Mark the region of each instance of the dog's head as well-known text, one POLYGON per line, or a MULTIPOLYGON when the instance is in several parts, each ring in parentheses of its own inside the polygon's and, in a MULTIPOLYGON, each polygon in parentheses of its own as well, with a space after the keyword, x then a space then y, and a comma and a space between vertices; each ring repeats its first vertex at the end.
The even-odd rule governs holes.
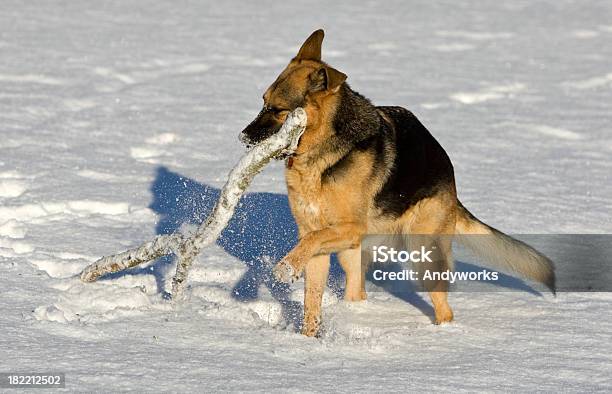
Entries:
POLYGON ((340 87, 346 79, 346 75, 321 61, 321 47, 324 36, 323 30, 319 29, 311 34, 302 45, 298 53, 263 95, 263 108, 257 116, 242 132, 240 138, 245 144, 255 144, 278 132, 289 113, 297 107, 301 107, 306 110, 308 121, 304 137, 308 134, 308 129, 320 125, 325 115, 326 102, 338 94, 340 87))

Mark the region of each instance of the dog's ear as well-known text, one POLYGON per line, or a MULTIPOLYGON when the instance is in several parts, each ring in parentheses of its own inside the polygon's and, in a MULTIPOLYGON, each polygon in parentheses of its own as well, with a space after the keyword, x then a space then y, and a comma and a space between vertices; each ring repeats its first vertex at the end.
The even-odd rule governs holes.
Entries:
POLYGON ((324 36, 324 32, 322 29, 318 29, 310 35, 302 45, 299 51, 294 60, 310 60, 321 61, 321 51, 322 43, 324 36))
POLYGON ((330 91, 337 92, 341 84, 346 80, 347 76, 343 73, 329 66, 324 66, 319 69, 310 75, 310 83, 309 90, 313 92, 318 91, 330 91))

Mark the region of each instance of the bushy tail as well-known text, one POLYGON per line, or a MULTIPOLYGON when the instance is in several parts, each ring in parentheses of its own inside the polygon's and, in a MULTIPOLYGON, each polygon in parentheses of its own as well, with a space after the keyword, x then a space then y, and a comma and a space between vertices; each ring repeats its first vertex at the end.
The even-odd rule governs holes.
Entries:
POLYGON ((487 225, 476 218, 458 201, 459 208, 456 225, 456 233, 460 235, 472 235, 470 236, 460 236, 456 238, 475 253, 489 262, 496 267, 509 270, 526 278, 545 284, 554 294, 556 290, 555 285, 555 275, 553 262, 548 258, 530 246, 503 233, 487 225))

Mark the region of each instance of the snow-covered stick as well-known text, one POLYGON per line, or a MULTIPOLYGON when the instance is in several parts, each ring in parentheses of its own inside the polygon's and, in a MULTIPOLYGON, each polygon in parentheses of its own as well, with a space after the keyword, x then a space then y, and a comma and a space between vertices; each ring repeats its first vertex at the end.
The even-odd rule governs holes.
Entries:
POLYGON ((139 247, 111 256, 106 256, 85 268, 81 274, 81 280, 85 282, 91 282, 106 274, 120 271, 158 258, 173 253, 177 256, 177 267, 172 287, 172 295, 174 300, 180 298, 188 275, 188 271, 194 259, 203 248, 215 242, 230 220, 241 197, 253 179, 270 160, 282 154, 292 154, 297 147, 298 141, 306 126, 306 113, 302 108, 298 108, 289 114, 284 124, 278 132, 249 150, 232 170, 216 204, 208 218, 202 223, 193 236, 187 237, 179 233, 168 235, 161 235, 139 247))

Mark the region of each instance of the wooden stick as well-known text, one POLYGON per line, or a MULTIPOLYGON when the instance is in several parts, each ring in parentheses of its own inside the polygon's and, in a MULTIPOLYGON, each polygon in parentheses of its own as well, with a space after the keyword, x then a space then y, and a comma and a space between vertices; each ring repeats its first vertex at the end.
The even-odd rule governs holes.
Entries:
POLYGON ((292 154, 297 147, 299 139, 305 129, 307 120, 305 111, 301 108, 296 108, 287 118, 280 131, 252 148, 245 154, 229 174, 228 179, 221 192, 219 199, 208 218, 202 223, 193 236, 187 237, 179 233, 168 235, 160 235, 136 248, 117 254, 103 257, 85 268, 80 275, 82 282, 92 282, 104 275, 124 270, 135 266, 174 253, 177 257, 177 267, 172 286, 172 299, 179 299, 182 295, 191 264, 203 248, 215 242, 230 220, 240 199, 253 179, 264 167, 270 160, 286 153, 292 154))

